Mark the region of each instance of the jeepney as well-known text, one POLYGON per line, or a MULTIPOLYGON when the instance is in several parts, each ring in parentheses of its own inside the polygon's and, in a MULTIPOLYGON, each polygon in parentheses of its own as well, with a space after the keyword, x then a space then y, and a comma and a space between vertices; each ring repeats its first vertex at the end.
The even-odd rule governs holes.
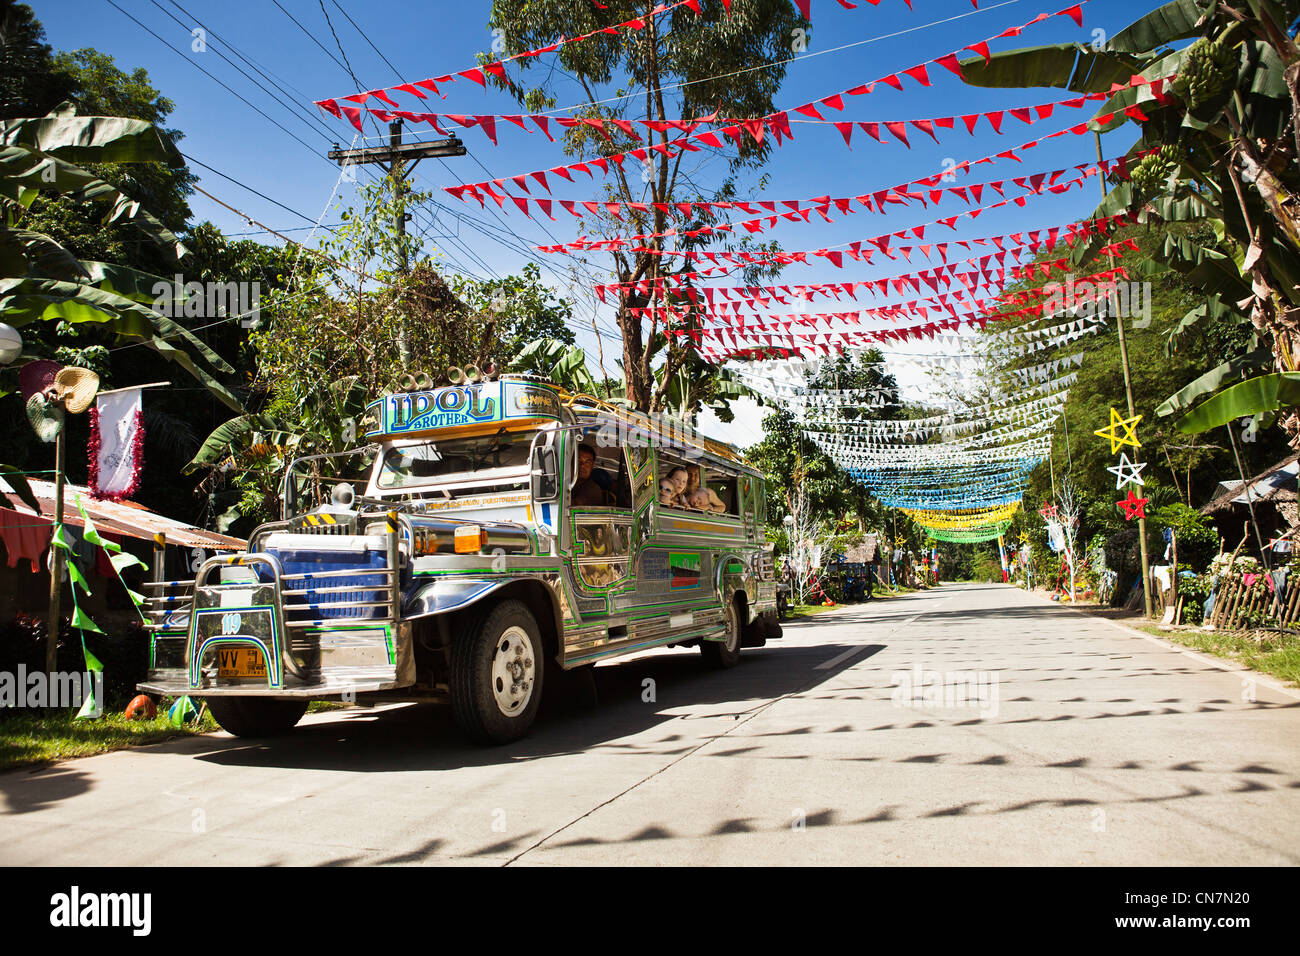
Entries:
POLYGON ((388 394, 368 407, 364 421, 367 446, 344 453, 298 459, 287 468, 282 487, 282 519, 254 529, 245 552, 206 560, 192 580, 149 582, 151 670, 143 692, 205 698, 220 726, 239 736, 264 736, 294 727, 311 700, 379 701, 445 698, 464 733, 479 743, 502 743, 524 736, 536 716, 544 684, 562 685, 562 673, 656 646, 698 645, 709 665, 726 668, 737 664, 741 650, 780 636, 772 546, 766 543, 764 479, 730 447, 699 436, 671 420, 645 416, 523 376, 388 394), (695 470, 696 483, 712 492, 714 511, 692 510, 674 503, 660 482, 678 466, 695 470), (364 485, 339 478, 338 461, 350 457, 370 462, 364 485), (573 505, 575 486, 600 486, 602 505, 573 505), (579 474, 579 450, 597 460, 579 474))

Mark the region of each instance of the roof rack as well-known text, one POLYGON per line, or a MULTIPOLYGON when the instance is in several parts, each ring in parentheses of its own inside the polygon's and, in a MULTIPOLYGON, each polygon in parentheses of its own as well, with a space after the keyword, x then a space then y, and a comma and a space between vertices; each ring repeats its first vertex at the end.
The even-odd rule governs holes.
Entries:
POLYGON ((622 405, 618 405, 584 393, 571 393, 559 389, 561 401, 567 407, 572 408, 576 405, 587 405, 612 414, 630 424, 661 435, 669 435, 718 457, 741 464, 747 464, 739 451, 731 446, 699 434, 692 426, 677 418, 663 413, 657 413, 654 417, 622 405))

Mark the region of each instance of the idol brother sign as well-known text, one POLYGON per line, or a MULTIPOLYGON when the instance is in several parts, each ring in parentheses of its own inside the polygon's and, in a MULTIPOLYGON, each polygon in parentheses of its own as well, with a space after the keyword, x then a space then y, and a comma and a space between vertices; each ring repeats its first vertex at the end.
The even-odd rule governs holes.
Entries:
POLYGON ((516 382, 488 382, 423 391, 392 394, 371 406, 378 428, 366 434, 396 435, 518 418, 557 418, 559 413, 558 398, 548 390, 516 382))

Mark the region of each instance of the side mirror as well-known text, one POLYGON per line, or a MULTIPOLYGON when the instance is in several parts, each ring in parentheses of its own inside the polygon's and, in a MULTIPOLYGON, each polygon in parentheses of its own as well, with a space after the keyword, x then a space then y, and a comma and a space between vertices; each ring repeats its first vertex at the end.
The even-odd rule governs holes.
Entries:
POLYGON ((531 472, 531 493, 535 502, 551 501, 558 497, 559 491, 558 468, 558 459, 555 448, 550 446, 538 446, 534 450, 531 472))

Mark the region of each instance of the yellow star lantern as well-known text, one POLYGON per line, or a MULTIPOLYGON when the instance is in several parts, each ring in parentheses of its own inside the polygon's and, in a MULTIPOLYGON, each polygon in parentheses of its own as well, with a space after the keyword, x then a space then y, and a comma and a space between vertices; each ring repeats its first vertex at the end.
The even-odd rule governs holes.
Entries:
POLYGON ((1122 446, 1142 447, 1136 437, 1136 426, 1143 416, 1139 415, 1129 419, 1122 418, 1113 406, 1110 410, 1110 425, 1106 428, 1095 430, 1094 435, 1108 439, 1111 444, 1111 454, 1115 454, 1122 446))

